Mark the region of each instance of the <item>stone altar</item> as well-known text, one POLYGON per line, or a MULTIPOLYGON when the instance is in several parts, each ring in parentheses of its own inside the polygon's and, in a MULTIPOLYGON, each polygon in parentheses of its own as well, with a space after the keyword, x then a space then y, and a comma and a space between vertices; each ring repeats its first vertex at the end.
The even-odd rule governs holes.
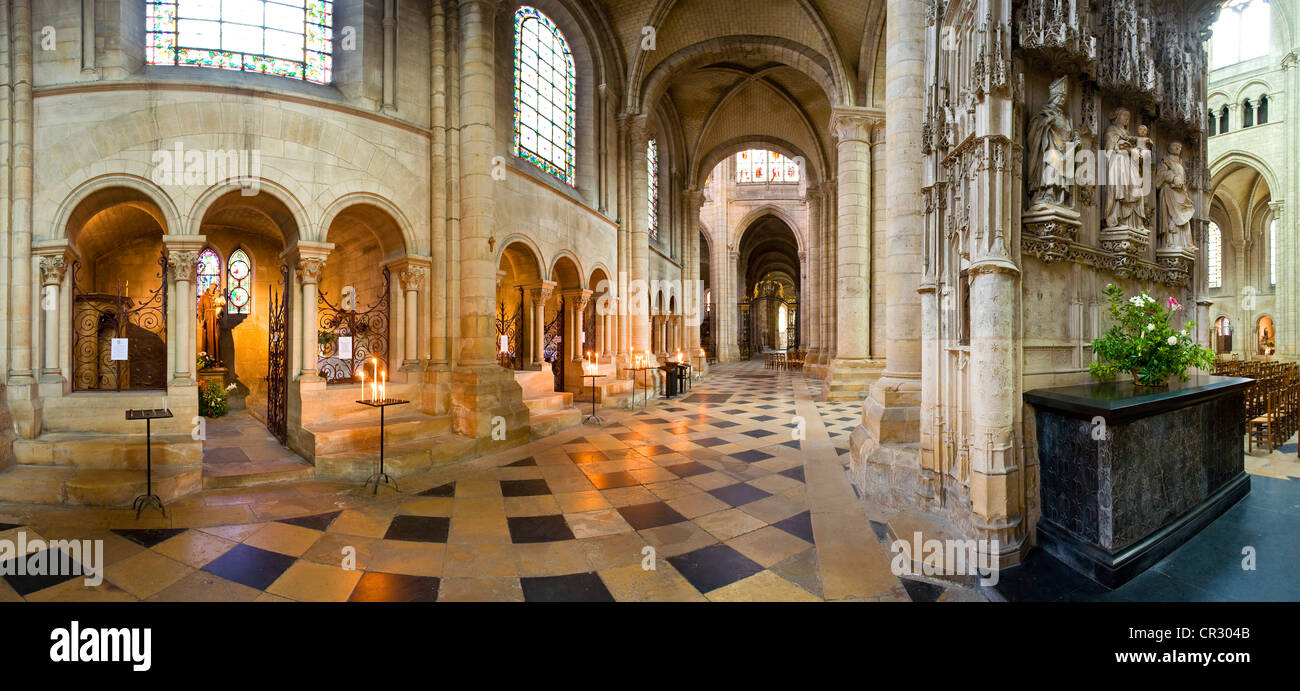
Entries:
POLYGON ((1185 382, 1172 381, 1167 389, 1139 388, 1128 380, 1025 391, 1024 400, 1035 408, 1038 454, 1040 466, 1042 516, 1038 524, 1039 545, 1069 565, 1111 589, 1138 575, 1189 539, 1249 492, 1249 477, 1244 471, 1242 437, 1244 433, 1243 394, 1251 379, 1196 375, 1185 382))

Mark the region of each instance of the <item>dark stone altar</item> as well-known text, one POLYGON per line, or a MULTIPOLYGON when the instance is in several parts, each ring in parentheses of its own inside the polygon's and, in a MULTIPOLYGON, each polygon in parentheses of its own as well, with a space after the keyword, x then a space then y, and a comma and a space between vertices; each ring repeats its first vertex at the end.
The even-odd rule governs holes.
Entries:
POLYGON ((1074 568, 1111 589, 1133 578, 1188 540, 1250 491, 1249 476, 1245 473, 1242 440, 1244 433, 1243 394, 1251 379, 1200 375, 1185 382, 1172 381, 1167 389, 1138 388, 1130 380, 1025 391, 1024 400, 1035 408, 1042 514, 1038 526, 1039 545, 1074 568))

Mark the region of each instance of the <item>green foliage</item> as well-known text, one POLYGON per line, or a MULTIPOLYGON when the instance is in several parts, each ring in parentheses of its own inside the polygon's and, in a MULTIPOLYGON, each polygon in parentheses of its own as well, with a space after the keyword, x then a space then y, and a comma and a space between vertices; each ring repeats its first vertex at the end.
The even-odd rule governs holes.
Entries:
POLYGON ((207 354, 206 351, 200 351, 196 358, 197 371, 202 371, 219 363, 216 358, 207 354))
POLYGON ((228 412, 227 390, 214 381, 205 381, 199 388, 199 413, 203 416, 213 418, 224 416, 228 412))
POLYGON ((1173 375, 1186 382, 1189 368, 1209 370, 1215 359, 1213 352, 1196 344, 1193 336, 1195 321, 1190 321, 1179 331, 1169 325, 1173 315, 1183 307, 1171 296, 1163 305, 1144 292, 1125 301, 1122 289, 1109 283, 1104 291, 1110 302, 1109 312, 1114 323, 1103 337, 1093 342, 1093 349, 1098 359, 1090 364, 1090 374, 1100 379, 1113 377, 1118 371, 1134 374, 1139 384, 1146 386, 1162 386, 1173 375))

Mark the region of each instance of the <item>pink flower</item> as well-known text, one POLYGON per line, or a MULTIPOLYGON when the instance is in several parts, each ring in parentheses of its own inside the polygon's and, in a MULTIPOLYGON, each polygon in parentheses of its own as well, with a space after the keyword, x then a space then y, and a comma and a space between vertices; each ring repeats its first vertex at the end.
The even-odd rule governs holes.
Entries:
POLYGON ((1171 310, 1176 311, 1181 309, 1181 305, 1174 297, 1170 296, 1166 303, 1166 307, 1171 310))

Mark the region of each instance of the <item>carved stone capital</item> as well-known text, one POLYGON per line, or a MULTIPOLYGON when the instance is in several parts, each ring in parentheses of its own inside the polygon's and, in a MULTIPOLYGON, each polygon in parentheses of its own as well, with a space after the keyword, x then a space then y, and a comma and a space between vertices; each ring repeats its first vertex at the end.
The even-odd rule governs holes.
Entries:
POLYGON ((409 266, 398 273, 399 283, 404 291, 417 291, 422 287, 426 273, 424 268, 415 266, 409 266))
POLYGON ((304 284, 318 284, 326 262, 325 258, 303 257, 299 259, 296 269, 296 273, 300 281, 304 284))
POLYGON ((197 260, 200 252, 193 250, 180 250, 168 252, 168 272, 171 280, 193 282, 195 278, 197 267, 197 260))
POLYGON ((542 281, 528 288, 531 298, 536 302, 545 302, 550 299, 557 284, 551 281, 542 281))
POLYGON ((41 256, 39 262, 39 267, 42 286, 58 285, 62 283, 66 268, 66 259, 61 255, 56 255, 52 256, 41 256))
POLYGON ((831 114, 830 129, 837 142, 841 143, 851 141, 856 141, 870 144, 872 131, 881 121, 878 111, 861 108, 851 108, 843 107, 833 109, 831 114))

